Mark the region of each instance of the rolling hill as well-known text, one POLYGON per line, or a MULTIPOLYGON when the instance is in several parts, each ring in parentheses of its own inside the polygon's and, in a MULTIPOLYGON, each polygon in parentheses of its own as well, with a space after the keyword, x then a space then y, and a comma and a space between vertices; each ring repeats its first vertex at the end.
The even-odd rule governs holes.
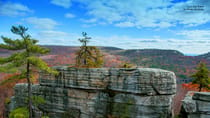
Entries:
MULTIPOLYGON (((129 62, 135 64, 136 66, 143 67, 159 68, 168 70, 173 71, 176 73, 177 77, 180 80, 186 82, 191 81, 190 76, 195 70, 196 66, 200 61, 204 61, 206 62, 208 67, 210 67, 210 52, 202 55, 196 56, 186 56, 182 53, 178 51, 174 50, 170 50, 150 49, 136 49, 126 50, 118 48, 112 47, 98 47, 101 49, 105 56, 106 67, 114 67, 118 65, 112 66, 115 63, 129 62)), ((43 60, 44 58, 51 66, 58 65, 70 65, 74 64, 75 53, 79 48, 80 47, 70 46, 62 46, 44 45, 43 47, 49 48, 52 51, 47 55, 43 56, 43 60)), ((0 56, 7 56, 12 53, 9 51, 4 50, 0 50, 0 56)))
POLYGON ((208 52, 208 53, 197 56, 198 58, 207 59, 205 60, 210 60, 210 52, 208 52))

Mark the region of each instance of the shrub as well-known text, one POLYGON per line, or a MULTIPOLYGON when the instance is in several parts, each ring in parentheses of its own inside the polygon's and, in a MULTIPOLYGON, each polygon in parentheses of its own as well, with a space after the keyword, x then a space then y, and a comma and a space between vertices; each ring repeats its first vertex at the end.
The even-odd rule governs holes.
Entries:
POLYGON ((25 107, 20 107, 16 109, 15 109, 9 114, 9 118, 29 118, 29 110, 25 107))
POLYGON ((9 104, 11 101, 11 99, 10 98, 6 98, 5 100, 5 104, 9 104))

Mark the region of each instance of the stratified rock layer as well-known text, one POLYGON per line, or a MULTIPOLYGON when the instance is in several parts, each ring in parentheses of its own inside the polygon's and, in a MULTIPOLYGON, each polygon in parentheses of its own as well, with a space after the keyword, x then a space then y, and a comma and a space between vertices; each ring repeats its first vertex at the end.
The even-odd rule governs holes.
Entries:
POLYGON ((191 91, 189 92, 188 92, 186 96, 185 97, 185 98, 182 103, 182 114, 181 112, 182 117, 187 118, 210 118, 210 92, 195 92, 191 91))
MULTIPOLYGON (((64 117, 69 118, 102 118, 110 116, 120 118, 170 118, 172 114, 171 106, 173 97, 176 92, 176 80, 175 76, 173 72, 157 69, 144 68, 126 69, 111 69, 105 68, 83 69, 61 67, 57 67, 57 70, 60 72, 59 76, 55 77, 51 75, 43 73, 40 74, 40 84, 34 85, 32 87, 33 95, 41 96, 45 99, 46 103, 38 107, 50 116, 50 118, 60 118, 64 117)), ((15 95, 12 101, 13 105, 11 106, 16 107, 26 104, 22 101, 24 101, 27 91, 27 84, 17 84, 14 89, 15 89, 15 95)))

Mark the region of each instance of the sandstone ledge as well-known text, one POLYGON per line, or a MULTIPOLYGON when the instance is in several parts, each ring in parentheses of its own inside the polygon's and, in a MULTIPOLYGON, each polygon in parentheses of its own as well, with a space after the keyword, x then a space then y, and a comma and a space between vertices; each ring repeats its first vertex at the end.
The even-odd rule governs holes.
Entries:
POLYGON ((174 73, 169 71, 159 69, 143 68, 126 69, 110 68, 95 68, 91 69, 79 68, 81 69, 75 68, 58 67, 56 68, 60 71, 60 75, 57 77, 53 77, 52 75, 44 74, 41 75, 39 80, 41 85, 50 86, 61 87, 70 88, 99 90, 103 90, 107 89, 115 91, 132 93, 135 94, 157 95, 168 95, 175 94, 176 92, 176 78, 174 73))
MULTIPOLYGON (((60 118, 66 116, 69 118, 105 118, 109 116, 120 118, 122 117, 127 118, 168 118, 172 117, 172 108, 171 108, 173 96, 175 95, 176 89, 176 85, 175 76, 173 72, 163 70, 159 69, 142 68, 128 69, 110 69, 106 68, 82 69, 71 68, 61 67, 56 67, 60 72, 59 76, 55 77, 49 74, 41 73, 39 80, 40 80, 40 84, 33 85, 32 88, 33 95, 40 96, 46 100, 45 104, 38 106, 43 112, 48 114, 52 118, 60 118)), ((10 106, 13 106, 10 109, 25 105, 25 98, 27 95, 27 84, 17 84, 14 88, 15 92, 15 96, 13 98, 10 106)), ((34 111, 38 118, 40 112, 34 111)))
POLYGON ((209 118, 210 114, 210 100, 209 102, 210 96, 210 92, 196 92, 190 91, 190 93, 189 91, 182 102, 182 108, 181 113, 182 117, 189 118, 209 118))

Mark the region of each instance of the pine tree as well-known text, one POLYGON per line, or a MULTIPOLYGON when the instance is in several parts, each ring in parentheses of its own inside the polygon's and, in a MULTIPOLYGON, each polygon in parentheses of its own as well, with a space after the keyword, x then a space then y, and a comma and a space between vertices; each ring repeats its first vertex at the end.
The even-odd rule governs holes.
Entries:
POLYGON ((84 38, 80 39, 78 39, 82 44, 82 45, 78 51, 76 53, 76 66, 79 67, 85 67, 90 68, 90 67, 94 68, 98 68, 102 66, 103 64, 103 57, 100 51, 97 47, 93 46, 87 46, 87 44, 91 38, 92 37, 88 37, 86 32, 82 32, 82 34, 84 38))
POLYGON ((15 52, 11 54, 11 56, 3 58, 0 58, 0 62, 1 66, 0 67, 0 71, 2 72, 17 73, 13 76, 2 82, 0 83, 2 84, 16 80, 27 79, 28 87, 28 101, 29 117, 32 118, 32 99, 31 86, 32 82, 31 81, 31 77, 32 79, 34 74, 32 70, 37 69, 50 73, 57 74, 57 71, 54 70, 49 67, 48 66, 45 62, 38 57, 38 55, 48 53, 49 51, 48 49, 41 47, 37 45, 38 41, 39 40, 32 39, 31 36, 25 32, 29 29, 28 28, 21 26, 12 26, 11 31, 13 33, 20 36, 20 39, 17 39, 13 40, 10 38, 2 36, 1 38, 3 39, 4 43, 0 44, 0 48, 1 48, 14 51, 15 52))
POLYGON ((210 85, 209 71, 208 68, 207 68, 205 63, 201 62, 198 66, 196 70, 198 70, 191 76, 195 79, 191 82, 194 84, 198 84, 200 86, 198 87, 199 91, 201 91, 203 87, 204 88, 210 89, 209 85, 210 85))

